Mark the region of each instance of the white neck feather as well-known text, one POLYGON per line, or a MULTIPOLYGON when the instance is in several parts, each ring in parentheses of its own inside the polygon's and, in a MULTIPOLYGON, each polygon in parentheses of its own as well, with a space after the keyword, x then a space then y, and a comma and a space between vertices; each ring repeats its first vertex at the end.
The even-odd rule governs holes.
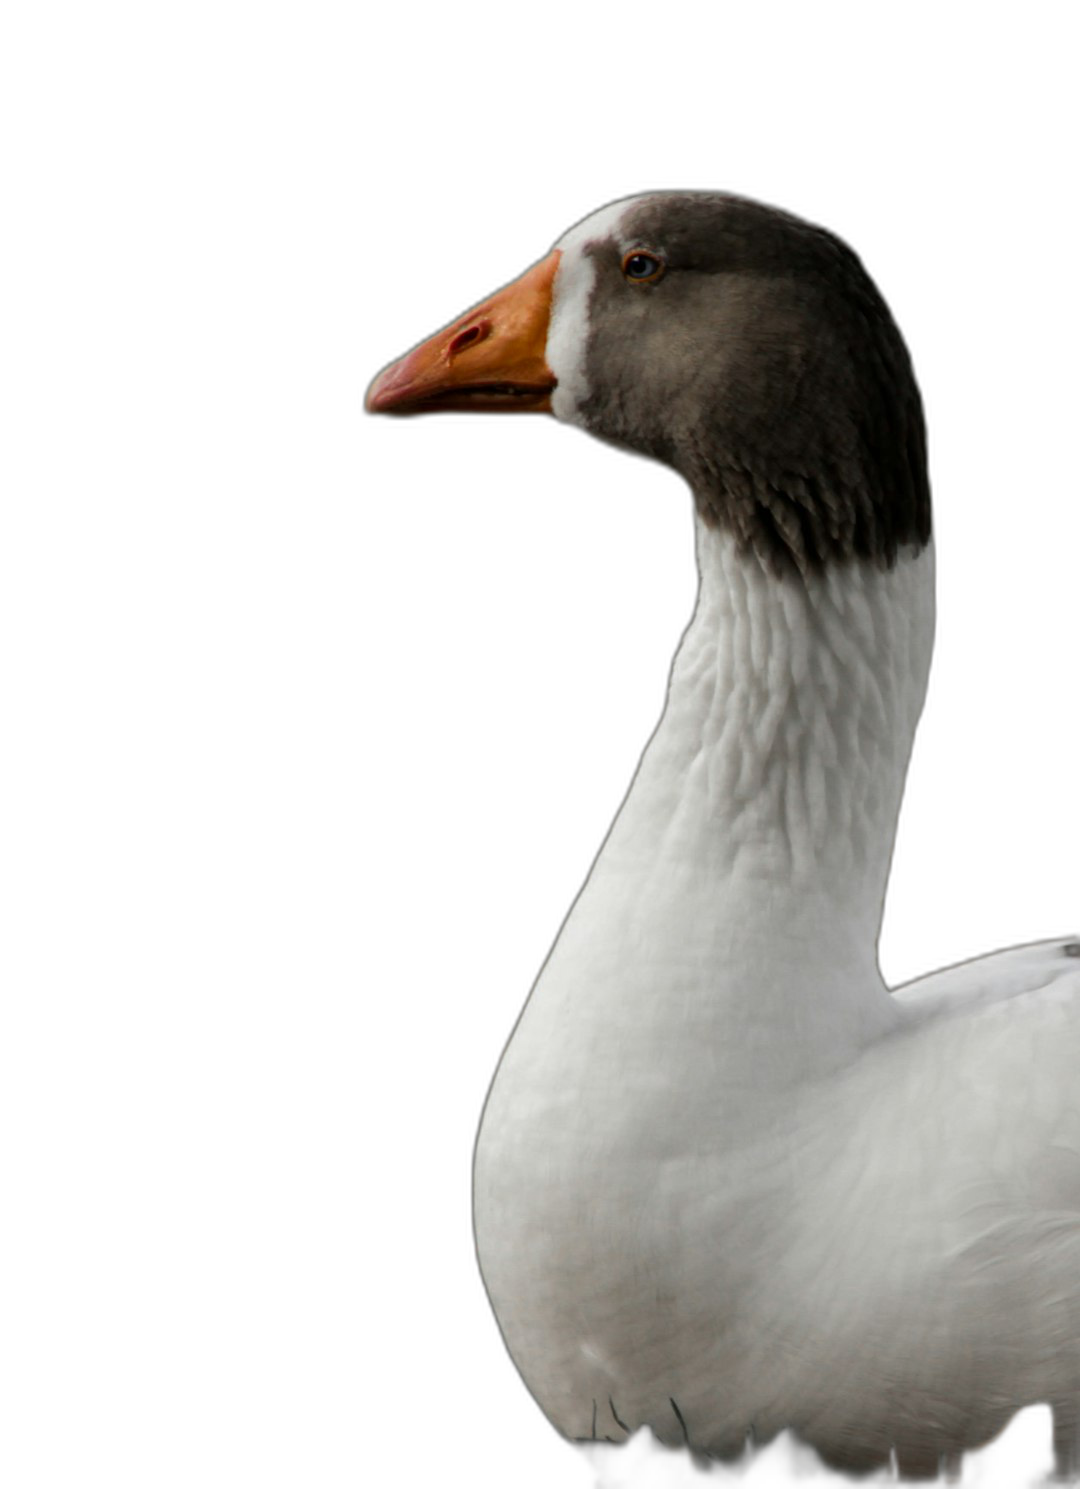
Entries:
POLYGON ((923 702, 933 637, 933 554, 902 555, 890 571, 859 562, 833 567, 818 575, 777 577, 699 520, 696 539, 700 584, 697 604, 674 661, 666 707, 614 825, 536 988, 531 1013, 579 1020, 585 1005, 667 1025, 713 1045, 725 1028, 756 1031, 775 1078, 847 1058, 852 1048, 883 1032, 896 1018, 877 966, 876 944, 896 822, 913 735, 923 702))

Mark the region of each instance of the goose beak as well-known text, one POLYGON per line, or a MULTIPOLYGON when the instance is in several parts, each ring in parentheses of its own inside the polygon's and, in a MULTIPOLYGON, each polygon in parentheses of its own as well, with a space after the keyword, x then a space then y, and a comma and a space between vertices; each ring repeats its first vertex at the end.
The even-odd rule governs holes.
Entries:
POLYGON ((402 414, 438 411, 477 411, 550 412, 550 393, 557 382, 546 362, 546 341, 551 309, 552 287, 560 257, 559 249, 554 251, 509 285, 382 371, 369 387, 364 404, 369 412, 402 414))

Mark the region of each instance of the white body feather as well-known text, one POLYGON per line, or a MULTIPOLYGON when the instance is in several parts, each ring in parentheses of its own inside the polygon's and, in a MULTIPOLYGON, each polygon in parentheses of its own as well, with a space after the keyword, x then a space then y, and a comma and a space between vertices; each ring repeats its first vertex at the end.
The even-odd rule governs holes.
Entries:
MULTIPOLYGON (((646 1423, 665 1441, 721 1454, 792 1425, 837 1463, 870 1465, 895 1447, 903 1469, 933 1470, 937 1457, 986 1440, 1022 1405, 1047 1400, 1057 1408, 1059 1451, 1073 1429, 1080 1379, 1080 963, 1061 940, 998 954, 888 993, 877 967, 876 944, 897 814, 933 645, 933 552, 902 553, 893 569, 852 562, 806 578, 777 577, 698 522, 699 603, 675 659, 666 707, 621 810, 528 1001, 493 1082, 476 1148, 474 1216, 481 1269, 510 1352, 544 1411, 568 1437, 617 1441, 646 1423)), ((585 384, 572 329, 587 307, 590 269, 580 227, 564 241, 549 348, 570 420, 585 384)))

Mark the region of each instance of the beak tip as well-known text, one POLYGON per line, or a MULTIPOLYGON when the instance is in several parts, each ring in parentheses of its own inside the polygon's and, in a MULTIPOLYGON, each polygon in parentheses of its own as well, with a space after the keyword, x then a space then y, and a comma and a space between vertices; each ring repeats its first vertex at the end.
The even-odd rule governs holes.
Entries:
POLYGON ((383 413, 393 407, 394 400, 393 396, 392 377, 395 367, 391 367, 380 373, 370 384, 364 397, 364 410, 370 413, 383 413))

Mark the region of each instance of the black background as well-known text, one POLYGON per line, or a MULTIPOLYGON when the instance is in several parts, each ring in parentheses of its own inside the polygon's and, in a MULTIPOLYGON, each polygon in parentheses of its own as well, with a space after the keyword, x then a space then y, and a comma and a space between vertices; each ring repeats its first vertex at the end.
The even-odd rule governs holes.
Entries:
MULTIPOLYGON (((478 1273, 471 1224, 471 1163, 481 1110, 506 1041, 625 794, 663 706, 668 672, 697 594, 690 501, 675 479, 546 419, 444 417, 405 421, 359 419, 357 580, 363 607, 355 661, 360 713, 355 794, 359 812, 360 1079, 376 1115, 360 1124, 353 1179, 363 1197, 362 1308, 375 1318, 380 1394, 391 1430, 475 1464, 470 1482, 571 1484, 577 1469, 508 1361, 478 1273)), ((826 224, 853 243, 895 308, 927 397, 937 528, 937 636, 927 704, 910 766, 879 946, 889 987, 992 951, 1080 930, 1074 888, 1077 494, 1071 329, 1073 256, 1059 202, 1062 163, 1031 120, 881 137, 858 115, 806 135, 799 117, 767 133, 687 122, 677 131, 638 128, 642 110, 560 108, 554 87, 538 112, 471 115, 476 74, 463 65, 459 108, 436 73, 401 78, 401 106, 360 120, 350 272, 356 307, 356 400, 381 368, 541 259, 565 229, 606 203, 653 189, 714 188, 755 196, 826 224), (421 98, 422 144, 403 124, 421 98)))

